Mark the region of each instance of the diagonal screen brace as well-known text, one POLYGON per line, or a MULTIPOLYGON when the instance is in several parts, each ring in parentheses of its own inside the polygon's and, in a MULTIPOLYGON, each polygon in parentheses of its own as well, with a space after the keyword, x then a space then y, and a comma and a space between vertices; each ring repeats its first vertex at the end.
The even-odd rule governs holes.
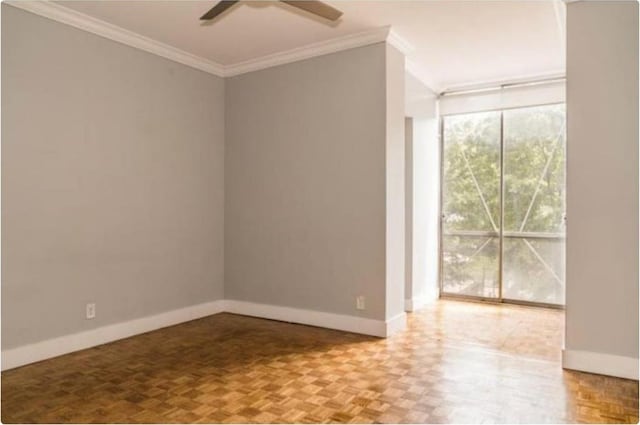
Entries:
POLYGON ((533 207, 535 201, 537 197, 541 187, 542 183, 548 172, 549 167, 557 149, 561 144, 560 142, 563 137, 565 129, 565 124, 563 124, 558 136, 554 142, 554 146, 552 151, 539 178, 533 195, 527 210, 524 218, 519 229, 520 232, 522 232, 527 222, 533 207))
POLYGON ((478 194, 494 231, 498 233, 499 229, 493 219, 489 208, 486 202, 477 180, 471 168, 463 148, 460 152, 462 156, 465 163, 466 168, 469 173, 471 177, 475 187, 478 194))

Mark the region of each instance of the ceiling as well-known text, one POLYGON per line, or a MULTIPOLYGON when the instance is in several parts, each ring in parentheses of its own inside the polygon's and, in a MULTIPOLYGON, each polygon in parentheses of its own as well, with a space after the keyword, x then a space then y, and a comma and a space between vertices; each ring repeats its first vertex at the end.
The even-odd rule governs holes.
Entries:
POLYGON ((560 0, 537 1, 459 1, 453 0, 415 1, 327 1, 345 13, 337 23, 329 23, 283 3, 267 1, 243 1, 210 23, 199 22, 199 17, 215 4, 215 1, 60 1, 59 4, 214 62, 227 66, 330 39, 390 25, 396 33, 414 47, 407 57, 411 67, 410 71, 431 88, 438 91, 454 87, 548 75, 564 74, 565 62, 564 39, 564 5, 560 0))

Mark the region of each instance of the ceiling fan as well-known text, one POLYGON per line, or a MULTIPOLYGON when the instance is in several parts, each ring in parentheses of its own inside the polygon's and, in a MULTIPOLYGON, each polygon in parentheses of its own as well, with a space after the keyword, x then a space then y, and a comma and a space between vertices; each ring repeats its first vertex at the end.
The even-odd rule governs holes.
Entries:
MULTIPOLYGON (((320 1, 314 0, 291 1, 283 0, 278 0, 316 15, 331 21, 337 20, 342 14, 342 12, 320 1)), ((200 20, 211 20, 219 15, 239 2, 241 0, 222 0, 201 17, 200 20)))

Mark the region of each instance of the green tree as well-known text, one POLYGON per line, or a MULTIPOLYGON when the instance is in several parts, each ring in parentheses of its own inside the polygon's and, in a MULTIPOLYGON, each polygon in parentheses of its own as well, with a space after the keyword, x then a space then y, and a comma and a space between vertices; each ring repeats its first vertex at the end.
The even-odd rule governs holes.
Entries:
POLYGON ((504 243, 503 296, 552 303, 563 303, 564 290, 563 285, 564 242, 562 238, 541 238, 541 236, 564 233, 565 173, 565 105, 550 105, 536 107, 507 110, 502 113, 503 128, 501 128, 501 112, 484 112, 444 117, 443 184, 443 254, 445 291, 492 297, 497 296, 498 256, 499 242, 496 236, 501 225, 500 210, 500 173, 503 165, 504 215, 503 219, 504 243), (501 162, 501 131, 504 138, 501 162), (465 236, 455 233, 466 232, 465 236), (477 233, 470 237, 469 232, 477 233))

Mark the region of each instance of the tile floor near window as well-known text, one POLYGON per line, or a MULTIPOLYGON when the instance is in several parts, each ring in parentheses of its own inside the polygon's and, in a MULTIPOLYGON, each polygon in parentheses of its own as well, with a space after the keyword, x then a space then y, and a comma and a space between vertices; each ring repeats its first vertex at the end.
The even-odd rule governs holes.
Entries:
POLYGON ((8 371, 2 373, 2 422, 15 422, 161 422, 339 422, 364 423, 429 422, 501 423, 510 422, 638 422, 638 382, 564 370, 560 366, 563 320, 562 311, 524 307, 441 301, 409 315, 409 330, 387 339, 382 339, 224 313, 8 371))

